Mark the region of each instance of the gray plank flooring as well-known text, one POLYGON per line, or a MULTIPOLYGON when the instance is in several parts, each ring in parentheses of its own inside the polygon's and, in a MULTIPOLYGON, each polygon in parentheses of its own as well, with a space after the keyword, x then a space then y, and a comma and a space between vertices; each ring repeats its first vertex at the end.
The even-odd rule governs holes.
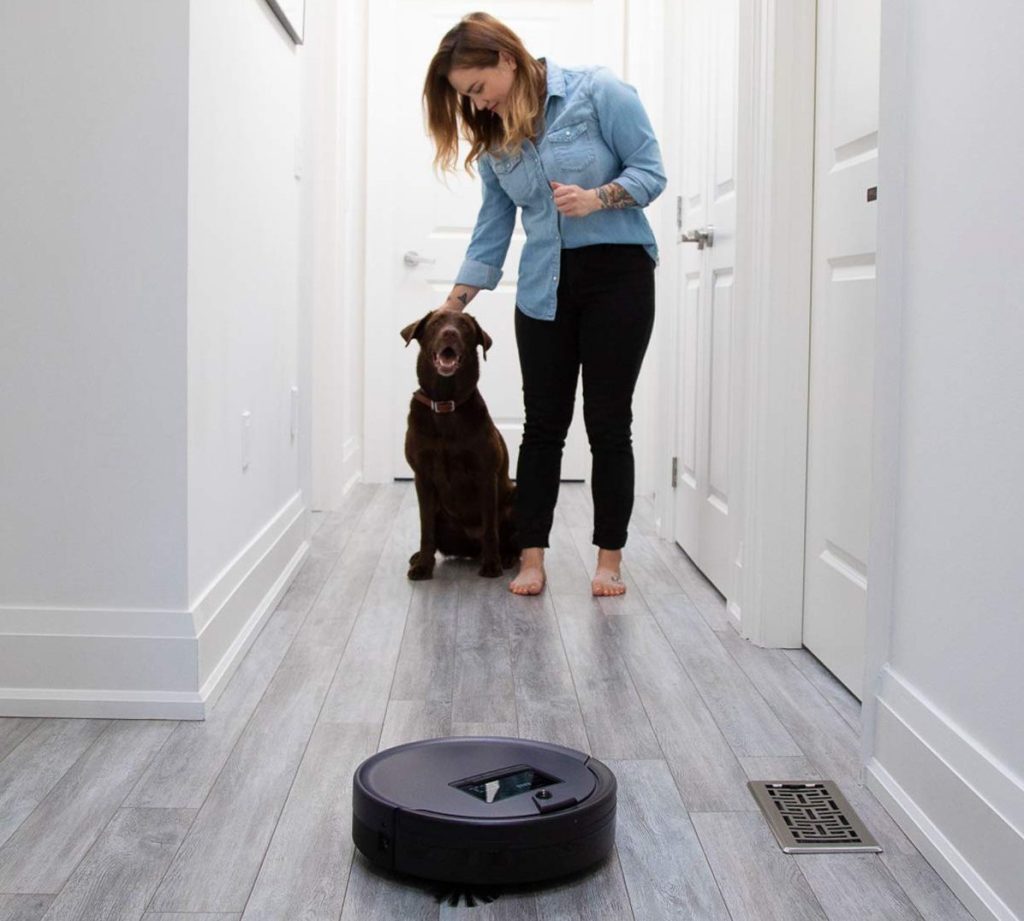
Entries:
POLYGON ((588 585, 594 560, 589 486, 562 484, 547 560, 548 589, 536 599, 511 596, 505 579, 485 580, 465 561, 439 561, 434 581, 410 584, 404 570, 417 542, 417 503, 410 483, 354 487, 339 510, 315 515, 310 556, 204 722, 0 719, 0 921, 114 918, 130 921, 249 921, 367 919, 608 921, 688 918, 697 921, 968 920, 972 918, 859 780, 860 704, 805 650, 758 650, 732 629, 721 597, 677 546, 658 538, 652 503, 638 498, 625 557, 626 597, 593 599, 588 585), (616 849, 588 873, 542 885, 510 888, 493 903, 472 908, 447 904, 435 885, 397 879, 366 862, 351 843, 351 774, 374 751, 428 736, 504 734, 553 741, 591 752, 611 766, 620 784, 616 849), (781 852, 745 786, 747 779, 835 779, 886 850, 880 855, 790 857, 781 852))

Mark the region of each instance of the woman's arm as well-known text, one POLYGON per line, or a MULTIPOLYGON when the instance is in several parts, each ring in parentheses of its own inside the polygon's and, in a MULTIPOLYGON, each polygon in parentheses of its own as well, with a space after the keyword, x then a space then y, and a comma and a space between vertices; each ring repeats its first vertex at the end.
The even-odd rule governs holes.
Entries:
POLYGON ((618 182, 612 182, 595 189, 584 189, 578 186, 558 183, 551 181, 555 206, 561 214, 571 217, 584 217, 598 210, 607 209, 621 209, 640 206, 635 200, 618 182))
POLYGON ((594 190, 600 203, 600 209, 621 209, 631 207, 638 207, 636 200, 620 185, 616 182, 611 182, 594 190))
POLYGON ((478 161, 482 185, 482 202, 464 261, 455 278, 455 286, 443 305, 449 309, 462 310, 481 289, 494 290, 502 276, 502 268, 509 248, 516 217, 516 206, 501 187, 486 155, 478 161))
POLYGON ((666 180, 659 147, 648 117, 636 90, 616 77, 608 68, 600 68, 593 73, 590 91, 603 140, 622 162, 622 173, 613 181, 594 189, 552 182, 555 205, 561 214, 571 217, 584 217, 598 210, 612 210, 646 206, 665 189, 666 180))
POLYGON ((462 284, 456 284, 448 296, 446 300, 439 309, 444 309, 458 311, 462 311, 481 289, 478 287, 462 284))
POLYGON ((623 166, 621 174, 613 181, 596 190, 603 208, 645 207, 663 191, 667 182, 659 146, 647 114, 635 88, 619 79, 607 68, 599 68, 592 76, 591 92, 603 139, 618 156, 623 166))

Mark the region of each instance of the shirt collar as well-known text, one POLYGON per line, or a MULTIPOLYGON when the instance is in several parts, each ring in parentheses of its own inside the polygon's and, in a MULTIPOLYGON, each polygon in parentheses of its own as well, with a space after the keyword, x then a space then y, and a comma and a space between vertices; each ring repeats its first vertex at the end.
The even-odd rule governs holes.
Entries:
POLYGON ((550 60, 542 57, 538 60, 544 61, 546 65, 547 93, 549 98, 557 96, 565 97, 566 85, 564 72, 557 64, 550 60))

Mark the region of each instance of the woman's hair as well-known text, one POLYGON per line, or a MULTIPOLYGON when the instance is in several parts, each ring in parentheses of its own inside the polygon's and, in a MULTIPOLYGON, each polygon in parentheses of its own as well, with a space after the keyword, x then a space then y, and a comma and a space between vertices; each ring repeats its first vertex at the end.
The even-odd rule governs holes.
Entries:
POLYGON ((519 151, 524 140, 536 136, 546 93, 546 74, 544 64, 530 56, 517 34, 488 13, 476 12, 466 16, 444 36, 428 68, 423 93, 428 128, 436 147, 434 166, 446 171, 455 171, 458 158, 460 133, 471 145, 465 161, 466 170, 486 152, 498 149, 508 152, 519 151), (507 52, 515 61, 517 66, 506 104, 506 115, 502 117, 486 110, 476 110, 469 98, 461 95, 449 84, 448 75, 452 69, 494 67, 499 64, 499 51, 507 52))

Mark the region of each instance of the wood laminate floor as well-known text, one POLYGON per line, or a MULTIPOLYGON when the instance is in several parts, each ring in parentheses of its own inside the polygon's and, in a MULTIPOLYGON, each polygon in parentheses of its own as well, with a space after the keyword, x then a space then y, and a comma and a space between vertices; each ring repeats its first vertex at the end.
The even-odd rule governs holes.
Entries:
POLYGON ((625 554, 626 597, 594 600, 589 594, 591 499, 582 484, 563 484, 547 559, 548 590, 537 599, 512 596, 504 579, 482 580, 467 561, 439 562, 434 581, 413 584, 404 575, 417 541, 417 505, 411 484, 355 487, 339 511, 317 516, 312 554, 204 722, 0 719, 0 921, 322 921, 382 919, 535 919, 739 921, 967 921, 970 916, 869 792, 858 783, 859 705, 807 651, 760 650, 741 639, 727 622, 722 599, 675 545, 654 537, 649 503, 638 501, 625 554), (594 871, 549 885, 515 888, 479 907, 449 906, 432 887, 378 873, 354 851, 350 835, 351 776, 358 763, 379 749, 420 738, 471 734, 510 735, 558 742, 591 753, 612 767, 620 784, 616 850, 594 871), (780 851, 746 787, 747 779, 834 779, 885 849, 880 856, 787 856, 780 851))

